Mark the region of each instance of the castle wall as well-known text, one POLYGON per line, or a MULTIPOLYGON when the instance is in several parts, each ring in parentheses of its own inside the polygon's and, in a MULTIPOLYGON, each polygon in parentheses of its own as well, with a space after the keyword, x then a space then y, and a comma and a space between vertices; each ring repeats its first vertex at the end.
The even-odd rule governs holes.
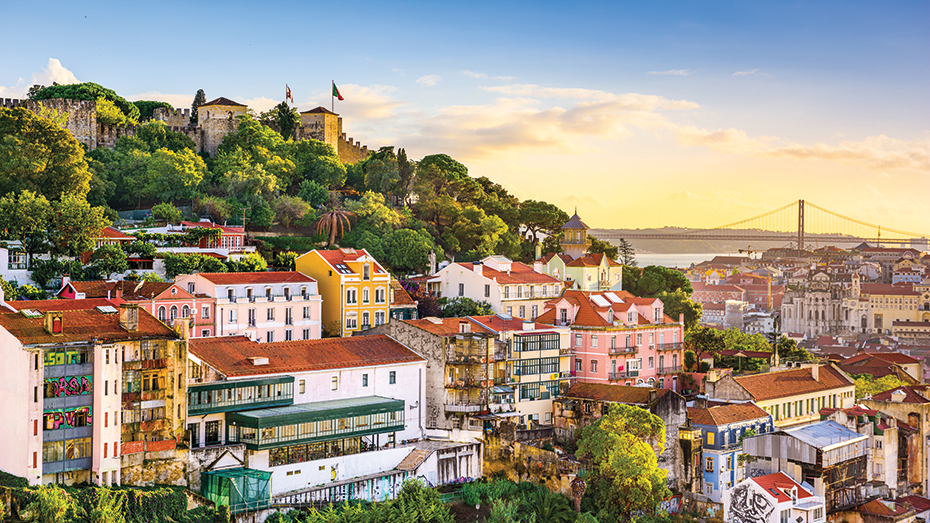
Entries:
POLYGON ((346 134, 342 133, 337 143, 337 153, 340 160, 344 163, 355 163, 368 157, 369 151, 367 145, 363 145, 359 142, 354 142, 353 138, 346 138, 346 134))
POLYGON ((199 126, 202 130, 202 150, 206 152, 211 156, 215 156, 218 148, 226 134, 236 133, 238 126, 238 120, 236 116, 246 113, 247 108, 243 106, 234 106, 212 105, 210 106, 201 106, 198 110, 199 126))
POLYGON ((134 136, 136 133, 136 126, 132 125, 112 125, 97 123, 97 147, 114 148, 117 140, 122 137, 127 136, 134 136))
POLYGON ((65 128, 81 143, 87 146, 89 150, 93 150, 97 145, 96 101, 61 99, 38 100, 2 99, 2 106, 11 108, 18 107, 25 107, 34 112, 38 113, 39 104, 47 108, 68 113, 68 122, 65 128))
POLYGON ((179 109, 169 110, 163 107, 159 107, 154 110, 153 119, 163 121, 170 127, 187 127, 190 123, 190 109, 179 109))

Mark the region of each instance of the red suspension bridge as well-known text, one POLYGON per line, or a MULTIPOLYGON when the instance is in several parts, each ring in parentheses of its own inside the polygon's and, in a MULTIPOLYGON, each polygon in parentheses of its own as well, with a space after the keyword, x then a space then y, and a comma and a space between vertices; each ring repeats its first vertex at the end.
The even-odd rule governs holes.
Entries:
POLYGON ((635 233, 603 232, 597 235, 602 239, 651 240, 714 240, 767 241, 793 243, 796 248, 805 249, 806 235, 815 235, 817 244, 857 243, 866 242, 872 244, 925 244, 930 234, 904 231, 871 223, 839 214, 803 200, 799 200, 756 216, 710 229, 689 230, 679 233, 635 233))

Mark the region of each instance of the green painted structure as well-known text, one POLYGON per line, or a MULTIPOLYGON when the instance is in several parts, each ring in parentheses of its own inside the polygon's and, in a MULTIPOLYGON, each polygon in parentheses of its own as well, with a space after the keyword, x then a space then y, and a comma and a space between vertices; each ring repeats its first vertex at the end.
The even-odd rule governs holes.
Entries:
POLYGON ((269 508, 271 502, 271 472, 244 468, 207 471, 201 474, 201 494, 218 505, 228 505, 232 514, 269 508))

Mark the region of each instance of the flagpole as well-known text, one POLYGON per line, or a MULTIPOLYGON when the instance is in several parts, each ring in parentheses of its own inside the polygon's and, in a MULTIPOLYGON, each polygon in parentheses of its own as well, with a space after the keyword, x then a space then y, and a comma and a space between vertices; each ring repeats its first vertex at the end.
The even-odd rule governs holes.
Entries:
POLYGON ((333 113, 334 111, 334 100, 335 94, 334 96, 335 89, 334 84, 334 80, 330 83, 332 83, 331 96, 331 109, 333 113))

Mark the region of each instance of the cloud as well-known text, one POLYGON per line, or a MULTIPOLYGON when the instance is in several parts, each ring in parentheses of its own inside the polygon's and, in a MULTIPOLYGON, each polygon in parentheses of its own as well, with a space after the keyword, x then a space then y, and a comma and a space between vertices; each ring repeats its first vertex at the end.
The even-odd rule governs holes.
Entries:
POLYGON ((731 75, 733 76, 739 76, 752 75, 759 71, 759 68, 748 71, 742 71, 735 72, 731 75))
POLYGON ((483 72, 475 72, 467 70, 464 70, 460 73, 471 78, 484 79, 490 79, 508 81, 513 79, 513 76, 490 76, 483 72))
POLYGON ((431 87, 437 85, 441 81, 441 77, 438 75, 426 75, 419 77, 416 81, 417 84, 431 87))
MULTIPOLYGON (((394 96, 396 87, 376 84, 368 86, 362 86, 355 84, 346 84, 338 86, 345 100, 341 102, 337 101, 335 111, 340 114, 357 122, 362 121, 382 120, 394 118, 398 108, 409 104, 409 102, 397 100, 394 96)), ((306 110, 317 105, 330 108, 331 100, 331 92, 328 90, 310 98, 310 107, 304 108, 305 103, 301 103, 301 110, 306 110)))
POLYGON ((687 76, 691 75, 695 71, 688 69, 671 69, 673 70, 661 71, 651 71, 646 74, 653 75, 664 75, 683 76, 687 76))
POLYGON ((506 86, 480 87, 485 91, 524 97, 569 99, 616 104, 628 110, 652 111, 662 109, 678 110, 683 109, 696 109, 700 106, 697 103, 685 100, 672 100, 656 95, 645 95, 634 93, 616 94, 604 91, 579 88, 551 88, 530 84, 515 84, 506 86))
POLYGON ((588 194, 570 194, 563 199, 568 202, 573 203, 584 205, 598 205, 602 204, 602 200, 598 197, 594 195, 588 194))
MULTIPOLYGON (((80 83, 73 72, 64 67, 58 59, 53 58, 49 58, 47 65, 42 72, 33 74, 30 86, 36 84, 49 86, 56 82, 62 85, 80 83)), ((23 78, 19 78, 16 86, 0 86, 0 93, 3 97, 18 98, 24 97, 28 91, 29 86, 25 85, 23 78)))

